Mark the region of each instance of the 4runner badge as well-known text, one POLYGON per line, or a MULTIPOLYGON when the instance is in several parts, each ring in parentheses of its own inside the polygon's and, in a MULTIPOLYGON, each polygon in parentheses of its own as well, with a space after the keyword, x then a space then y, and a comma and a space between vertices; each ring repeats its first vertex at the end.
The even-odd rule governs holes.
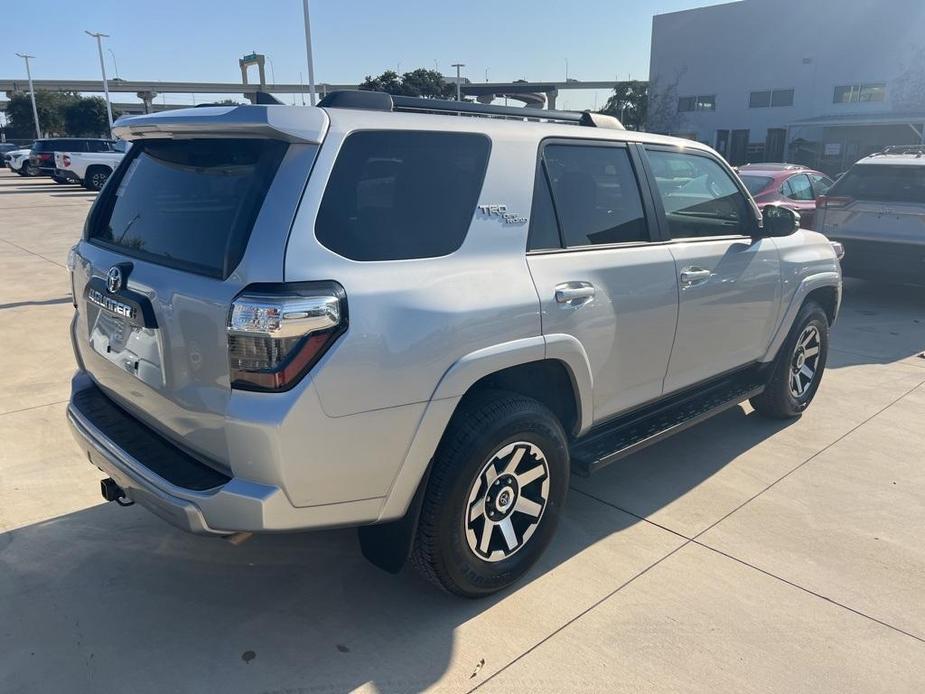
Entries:
POLYGON ((507 211, 507 206, 503 204, 489 204, 487 205, 478 205, 478 211, 487 217, 496 216, 500 218, 504 224, 523 224, 527 222, 527 217, 507 211))

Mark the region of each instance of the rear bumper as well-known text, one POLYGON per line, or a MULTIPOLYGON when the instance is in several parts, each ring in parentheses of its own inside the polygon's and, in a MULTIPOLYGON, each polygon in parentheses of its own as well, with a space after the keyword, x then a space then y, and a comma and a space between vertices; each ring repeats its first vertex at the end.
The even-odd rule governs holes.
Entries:
POLYGON ((925 244, 917 244, 840 238, 832 235, 831 240, 841 242, 845 249, 845 256, 841 261, 843 274, 848 277, 903 283, 925 284, 925 244))
POLYGON ((57 168, 53 171, 55 176, 77 183, 80 183, 81 179, 72 171, 57 168))
MULTIPOLYGON (((86 373, 79 371, 72 382, 72 394, 67 410, 67 418, 75 439, 91 463, 113 479, 122 489, 127 497, 178 528, 197 534, 220 535, 238 532, 272 532, 367 524, 378 518, 382 500, 375 499, 307 507, 294 507, 280 488, 216 473, 217 486, 205 490, 200 476, 194 489, 175 483, 179 478, 163 471, 169 468, 159 465, 165 455, 182 456, 187 454, 167 451, 163 448, 172 444, 156 440, 161 437, 120 409, 122 419, 102 418, 86 403, 89 390, 99 390, 86 373), (142 460, 151 461, 157 456, 159 474, 142 460)), ((203 465, 188 455, 190 465, 203 465)), ((181 458, 170 463, 183 463, 181 458)))

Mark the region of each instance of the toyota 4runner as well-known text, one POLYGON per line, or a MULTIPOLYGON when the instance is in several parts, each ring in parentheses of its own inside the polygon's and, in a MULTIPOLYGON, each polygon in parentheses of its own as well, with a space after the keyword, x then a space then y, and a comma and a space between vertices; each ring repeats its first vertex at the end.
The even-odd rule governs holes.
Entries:
POLYGON ((695 142, 627 130, 607 116, 415 99, 368 92, 337 92, 314 108, 262 105, 199 108, 120 119, 114 133, 135 143, 92 206, 82 238, 68 258, 75 310, 71 330, 78 366, 66 415, 88 459, 108 476, 101 484, 106 500, 137 503, 184 530, 219 535, 359 525, 362 553, 380 567, 397 572, 408 559, 431 581, 460 596, 483 596, 509 585, 524 573, 548 545, 563 507, 571 473, 584 475, 744 400, 769 417, 797 417, 818 389, 842 289, 836 250, 822 235, 799 229, 796 213, 770 205, 762 215, 735 174, 714 151, 695 142))

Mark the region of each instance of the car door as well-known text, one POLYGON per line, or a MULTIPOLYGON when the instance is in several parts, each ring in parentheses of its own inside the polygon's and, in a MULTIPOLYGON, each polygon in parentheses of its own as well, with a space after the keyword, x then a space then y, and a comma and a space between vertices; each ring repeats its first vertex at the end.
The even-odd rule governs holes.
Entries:
POLYGON ((597 422, 660 396, 677 320, 678 292, 674 260, 666 244, 658 240, 654 211, 647 187, 640 187, 638 176, 642 174, 641 159, 633 147, 627 144, 576 140, 546 140, 542 145, 536 176, 527 261, 541 302, 543 335, 564 334, 575 337, 585 349, 593 374, 593 420, 597 422))
POLYGON ((752 238, 757 224, 756 211, 744 189, 740 188, 728 168, 708 152, 664 146, 646 146, 645 152, 657 212, 666 234, 671 240, 668 246, 674 259, 680 287, 678 324, 664 385, 664 393, 673 392, 709 379, 755 361, 765 353, 775 327, 781 296, 780 260, 777 247, 771 238, 752 238), (680 168, 679 161, 695 171, 694 178, 687 175, 680 185, 671 175, 680 168))
POLYGON ((786 199, 783 204, 801 215, 801 228, 815 229, 815 215, 816 211, 815 196, 812 183, 808 175, 804 173, 798 173, 788 178, 781 186, 781 193, 786 199))

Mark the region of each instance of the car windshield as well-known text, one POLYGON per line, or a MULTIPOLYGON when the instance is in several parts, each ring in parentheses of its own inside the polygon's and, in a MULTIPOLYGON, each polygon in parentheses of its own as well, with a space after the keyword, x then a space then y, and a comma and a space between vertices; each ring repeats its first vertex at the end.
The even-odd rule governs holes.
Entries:
POLYGON ((765 176, 741 175, 741 179, 751 195, 756 195, 762 191, 773 181, 772 177, 765 176))

